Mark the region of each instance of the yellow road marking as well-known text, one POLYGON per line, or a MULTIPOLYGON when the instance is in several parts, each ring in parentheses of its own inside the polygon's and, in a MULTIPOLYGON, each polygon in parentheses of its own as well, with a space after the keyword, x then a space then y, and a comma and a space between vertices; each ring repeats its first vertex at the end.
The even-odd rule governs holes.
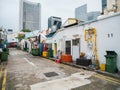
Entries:
POLYGON ((2 78, 3 70, 3 62, 0 67, 0 78, 2 78))
POLYGON ((2 76, 2 67, 0 67, 0 79, 2 76))
POLYGON ((103 79, 117 84, 120 84, 120 80, 118 80, 114 78, 108 76, 104 76, 100 74, 93 75, 95 76, 95 77, 103 79))
POLYGON ((4 72, 4 76, 2 84, 2 90, 5 90, 6 85, 6 81, 7 69, 5 69, 4 72))
POLYGON ((107 77, 103 75, 99 74, 96 74, 102 77, 105 77, 115 81, 120 82, 120 80, 110 77, 107 77))

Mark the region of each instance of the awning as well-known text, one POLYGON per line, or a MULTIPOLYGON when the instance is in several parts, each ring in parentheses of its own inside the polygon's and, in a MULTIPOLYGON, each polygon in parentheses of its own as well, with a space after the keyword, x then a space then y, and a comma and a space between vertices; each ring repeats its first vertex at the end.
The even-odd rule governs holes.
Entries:
POLYGON ((34 37, 39 35, 40 30, 36 30, 25 34, 25 38, 27 38, 34 37))

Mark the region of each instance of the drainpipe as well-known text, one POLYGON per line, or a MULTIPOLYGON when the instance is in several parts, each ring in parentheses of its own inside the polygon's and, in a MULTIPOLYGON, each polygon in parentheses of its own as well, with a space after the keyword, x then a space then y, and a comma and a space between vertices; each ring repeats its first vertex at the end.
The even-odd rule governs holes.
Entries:
POLYGON ((84 40, 87 41, 86 36, 86 30, 84 30, 84 40))
POLYGON ((94 50, 96 62, 96 66, 97 70, 99 67, 99 63, 98 56, 97 43, 96 37, 97 37, 96 29, 94 27, 94 50))

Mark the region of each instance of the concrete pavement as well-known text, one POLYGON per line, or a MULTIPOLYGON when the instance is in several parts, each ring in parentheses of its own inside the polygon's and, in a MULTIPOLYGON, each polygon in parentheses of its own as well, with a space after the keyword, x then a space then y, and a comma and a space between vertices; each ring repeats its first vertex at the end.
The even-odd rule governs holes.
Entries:
POLYGON ((30 54, 26 52, 20 50, 14 49, 10 49, 10 53, 8 63, 6 67, 7 71, 7 77, 6 90, 94 90, 108 90, 109 86, 111 90, 116 90, 120 88, 120 83, 114 83, 118 81, 111 82, 113 81, 111 80, 106 80, 105 77, 100 76, 94 72, 76 68, 69 66, 61 64, 59 64, 53 61, 37 56, 33 56, 30 54), (47 87, 43 89, 43 85, 48 86, 49 83, 49 87, 47 87), (89 77, 86 77, 86 75, 89 75, 89 77), (42 89, 37 89, 37 88, 41 88, 42 89), (72 81, 71 79, 72 77, 72 81), (101 77, 103 78, 100 78, 101 77), (75 84, 77 85, 74 85, 75 84), (103 87, 104 86, 106 87, 103 87), (52 88, 49 88, 50 87, 52 88))

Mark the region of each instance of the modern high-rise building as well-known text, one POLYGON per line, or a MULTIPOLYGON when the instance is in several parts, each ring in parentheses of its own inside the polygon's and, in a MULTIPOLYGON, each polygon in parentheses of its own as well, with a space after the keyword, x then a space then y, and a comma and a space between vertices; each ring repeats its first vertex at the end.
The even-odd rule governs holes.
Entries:
POLYGON ((100 11, 97 11, 87 12, 88 6, 87 8, 87 4, 83 5, 75 9, 75 18, 82 21, 86 21, 95 19, 100 15, 100 11))
POLYGON ((51 30, 51 33, 56 31, 56 30, 61 28, 62 23, 62 19, 60 17, 56 17, 52 16, 48 18, 48 28, 52 29, 51 30))
POLYGON ((103 14, 104 10, 107 6, 107 0, 102 0, 102 12, 103 14))
POLYGON ((83 5, 75 9, 75 18, 79 20, 86 21, 87 19, 87 4, 83 5))
POLYGON ((87 13, 87 19, 89 20, 93 20, 97 18, 97 17, 101 15, 100 11, 94 11, 96 12, 91 12, 87 13))
POLYGON ((19 30, 20 28, 20 30, 24 29, 28 29, 32 31, 36 30, 40 30, 41 28, 41 7, 40 3, 37 3, 24 0, 20 0, 20 24, 19 22, 20 26, 19 30))

